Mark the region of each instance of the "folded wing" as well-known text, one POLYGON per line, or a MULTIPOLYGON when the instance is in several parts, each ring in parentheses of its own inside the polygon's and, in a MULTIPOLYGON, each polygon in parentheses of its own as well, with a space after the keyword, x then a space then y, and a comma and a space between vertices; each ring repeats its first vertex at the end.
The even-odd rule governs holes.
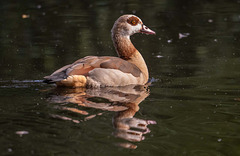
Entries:
POLYGON ((141 73, 140 69, 137 66, 122 59, 117 57, 107 57, 103 56, 103 57, 92 56, 88 56, 74 62, 73 64, 67 65, 59 69, 50 75, 45 77, 43 78, 45 78, 44 82, 49 83, 54 83, 62 80, 65 79, 69 76, 74 75, 81 75, 88 76, 88 73, 92 70, 96 68, 116 69, 121 71, 125 73, 129 73, 136 77, 139 77, 141 73))

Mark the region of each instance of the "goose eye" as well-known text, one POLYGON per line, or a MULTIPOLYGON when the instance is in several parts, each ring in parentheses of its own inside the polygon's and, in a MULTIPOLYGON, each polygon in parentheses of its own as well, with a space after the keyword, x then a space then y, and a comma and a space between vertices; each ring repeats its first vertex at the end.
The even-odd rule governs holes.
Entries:
POLYGON ((134 26, 138 24, 139 20, 139 19, 133 16, 128 19, 127 20, 128 23, 134 26))
POLYGON ((136 25, 136 21, 134 19, 131 23, 132 25, 136 25))

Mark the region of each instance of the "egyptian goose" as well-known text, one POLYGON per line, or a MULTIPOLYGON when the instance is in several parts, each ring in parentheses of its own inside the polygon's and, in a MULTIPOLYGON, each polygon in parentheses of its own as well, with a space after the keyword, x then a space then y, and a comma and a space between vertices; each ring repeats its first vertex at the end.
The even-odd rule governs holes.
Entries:
POLYGON ((71 64, 63 67, 59 69, 53 73, 49 76, 44 77, 44 82, 49 83, 55 83, 59 86, 74 87, 91 87, 98 88, 96 87, 117 86, 124 86, 133 84, 138 85, 143 85, 147 83, 149 75, 147 66, 142 56, 132 43, 130 39, 130 36, 136 33, 155 34, 155 32, 146 27, 141 20, 141 19, 134 15, 123 15, 116 20, 111 31, 111 34, 114 45, 119 57, 105 56, 87 56, 78 60, 71 64))

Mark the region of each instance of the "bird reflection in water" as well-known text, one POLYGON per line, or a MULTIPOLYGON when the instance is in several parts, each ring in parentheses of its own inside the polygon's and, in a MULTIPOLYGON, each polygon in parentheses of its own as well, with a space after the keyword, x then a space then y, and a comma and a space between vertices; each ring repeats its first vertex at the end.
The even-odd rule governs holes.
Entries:
MULTIPOLYGON (((138 86, 130 85, 132 86, 118 87, 110 87, 94 89, 76 88, 57 88, 53 91, 48 99, 52 103, 71 103, 78 104, 78 106, 104 110, 105 111, 112 111, 116 112, 113 118, 113 122, 115 129, 114 136, 129 141, 124 143, 117 143, 117 145, 126 148, 134 149, 138 147, 132 142, 139 142, 144 140, 144 134, 151 133, 147 126, 150 124, 156 124, 156 122, 152 120, 145 120, 134 117, 135 113, 139 111, 139 105, 149 94, 148 86, 138 86), (105 99, 97 102, 95 100, 91 100, 95 98, 100 98, 105 99)), ((68 107, 65 105, 58 105, 56 108, 69 111, 83 115, 87 116, 82 120, 76 120, 69 117, 53 114, 52 113, 52 117, 61 119, 66 120, 70 120, 76 123, 84 122, 93 118, 98 115, 102 115, 102 113, 94 114, 90 116, 88 112, 75 108, 68 107)))

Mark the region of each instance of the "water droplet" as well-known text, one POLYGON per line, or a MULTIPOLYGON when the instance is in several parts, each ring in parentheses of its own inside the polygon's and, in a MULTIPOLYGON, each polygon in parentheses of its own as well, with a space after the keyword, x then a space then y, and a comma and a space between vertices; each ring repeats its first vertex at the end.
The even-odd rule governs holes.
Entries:
POLYGON ((181 39, 185 37, 187 37, 191 34, 189 33, 179 33, 179 39, 181 39))
POLYGON ((208 22, 211 23, 214 21, 212 19, 208 19, 208 22))
POLYGON ((29 132, 27 131, 16 131, 15 133, 21 137, 24 135, 29 134, 29 132))
POLYGON ((160 58, 164 56, 158 55, 155 57, 160 58))
POLYGON ((216 141, 221 142, 223 140, 220 138, 216 141))
POLYGON ((30 15, 26 14, 22 14, 22 17, 23 19, 30 18, 30 15))
POLYGON ((39 10, 42 6, 41 5, 37 5, 37 7, 39 10))

